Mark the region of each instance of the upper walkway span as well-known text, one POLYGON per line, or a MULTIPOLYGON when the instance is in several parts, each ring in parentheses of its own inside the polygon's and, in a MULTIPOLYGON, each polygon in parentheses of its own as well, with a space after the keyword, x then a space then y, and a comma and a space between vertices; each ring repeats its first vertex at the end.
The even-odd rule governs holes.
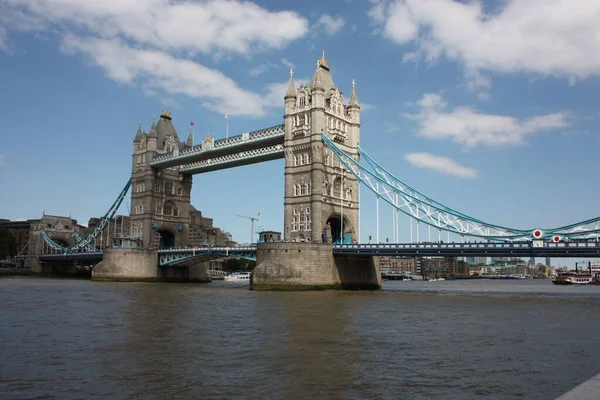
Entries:
POLYGON ((277 125, 272 127, 250 132, 224 139, 216 140, 209 136, 203 140, 202 144, 155 155, 149 165, 156 168, 165 168, 181 166, 180 172, 192 174, 261 162, 284 157, 283 149, 284 137, 284 125, 277 125))

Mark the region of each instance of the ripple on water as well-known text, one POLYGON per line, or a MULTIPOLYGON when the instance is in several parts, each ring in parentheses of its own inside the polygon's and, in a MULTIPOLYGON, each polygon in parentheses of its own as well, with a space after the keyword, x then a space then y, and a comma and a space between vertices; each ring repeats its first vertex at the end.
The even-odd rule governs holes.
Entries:
POLYGON ((588 340, 587 333, 600 331, 600 322, 596 317, 600 287, 577 291, 549 285, 547 281, 489 282, 451 281, 431 283, 421 282, 386 282, 381 292, 301 292, 295 293, 253 292, 240 285, 115 284, 73 280, 18 278, 0 280, 0 302, 0 319, 2 323, 0 339, 0 398, 142 398, 146 399, 311 398, 345 399, 418 398, 471 399, 554 398, 600 371, 599 343, 588 340))

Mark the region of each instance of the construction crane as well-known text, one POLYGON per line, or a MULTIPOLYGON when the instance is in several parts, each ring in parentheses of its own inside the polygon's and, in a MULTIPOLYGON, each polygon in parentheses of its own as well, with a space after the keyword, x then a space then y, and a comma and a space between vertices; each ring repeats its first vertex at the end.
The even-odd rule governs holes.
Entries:
POLYGON ((248 243, 252 244, 253 241, 252 240, 254 232, 254 221, 260 220, 260 211, 257 216, 258 217, 251 217, 240 215, 235 215, 238 217, 249 219, 251 222, 251 231, 250 242, 248 243))

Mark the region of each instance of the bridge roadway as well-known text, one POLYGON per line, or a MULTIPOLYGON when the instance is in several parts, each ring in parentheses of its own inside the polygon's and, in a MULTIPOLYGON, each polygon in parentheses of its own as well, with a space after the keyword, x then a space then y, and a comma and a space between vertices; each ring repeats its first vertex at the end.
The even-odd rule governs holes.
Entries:
POLYGON ((191 174, 205 172, 277 159, 284 157, 283 147, 284 139, 284 125, 278 125, 272 127, 242 134, 228 138, 217 140, 207 146, 203 143, 195 146, 175 150, 171 152, 155 155, 149 165, 156 168, 166 168, 180 166, 180 171, 191 174))
MULTIPOLYGON (((595 242, 547 243, 522 242, 508 243, 416 243, 394 244, 333 244, 333 254, 359 254, 363 255, 440 257, 465 256, 529 257, 600 257, 600 242, 595 242)), ((228 256, 255 260, 256 254, 256 245, 241 247, 213 247, 191 248, 178 248, 158 250, 159 264, 163 266, 180 264, 185 261, 193 258, 198 261, 200 258, 209 259, 228 256)), ((102 257, 102 251, 90 252, 46 254, 38 256, 41 262, 71 261, 100 261, 102 257)))
POLYGON ((420 243, 398 244, 338 244, 333 246, 333 254, 352 254, 394 256, 448 257, 457 256, 483 256, 506 257, 600 257, 600 241, 592 242, 572 242, 568 243, 562 242, 557 243, 549 242, 479 243, 420 243))

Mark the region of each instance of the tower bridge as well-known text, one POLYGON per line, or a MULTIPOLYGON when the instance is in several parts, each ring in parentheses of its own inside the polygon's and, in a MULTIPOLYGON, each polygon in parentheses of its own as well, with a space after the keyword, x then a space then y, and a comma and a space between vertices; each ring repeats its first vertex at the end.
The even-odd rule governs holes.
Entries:
POLYGON ((191 127, 187 140, 182 141, 172 123, 172 114, 165 108, 157 122, 153 120, 148 132, 143 131, 140 123, 134 138, 131 176, 115 202, 93 231, 85 237, 73 238, 72 242, 57 243, 51 233, 40 231, 40 237, 56 254, 38 256, 37 263, 103 258, 93 271, 93 279, 156 280, 165 269, 190 266, 193 261, 226 255, 256 258, 257 264, 250 287, 256 289, 340 288, 346 287, 377 288, 380 284, 376 255, 462 255, 575 256, 600 256, 598 244, 582 246, 560 245, 565 239, 598 237, 600 217, 552 229, 515 229, 485 222, 444 205, 425 195, 392 174, 368 155, 360 145, 360 105, 353 80, 348 100, 334 82, 325 54, 318 60, 310 84, 295 86, 292 70, 284 98, 284 122, 267 128, 217 140, 208 134, 199 145, 194 145, 191 127), (189 213, 193 175, 281 158, 285 160, 284 212, 283 242, 262 243, 255 247, 188 250, 190 223, 189 213), (379 243, 379 210, 380 200, 393 208, 393 244, 359 244, 359 191, 361 187, 376 194, 377 239, 379 243), (89 246, 106 227, 131 188, 131 240, 135 242, 133 248, 105 248, 100 254, 89 246), (441 243, 441 233, 485 240, 486 245, 441 243), (411 243, 400 244, 398 226, 401 214, 410 218, 411 243), (438 235, 438 244, 420 243, 419 226, 426 226, 438 235), (512 242, 530 240, 528 245, 518 245, 512 242), (411 239, 414 224, 417 240, 411 239))

